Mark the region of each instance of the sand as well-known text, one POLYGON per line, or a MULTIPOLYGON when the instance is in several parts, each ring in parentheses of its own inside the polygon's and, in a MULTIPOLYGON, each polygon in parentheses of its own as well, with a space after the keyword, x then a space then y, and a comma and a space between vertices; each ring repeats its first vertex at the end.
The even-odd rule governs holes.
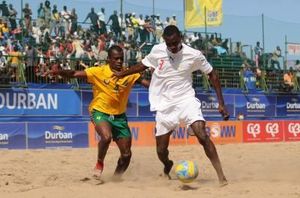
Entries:
POLYGON ((113 198, 143 198, 186 197, 190 198, 195 197, 220 197, 225 198, 240 197, 261 197, 300 198, 300 142, 283 143, 262 143, 218 145, 217 147, 225 173, 230 183, 224 187, 219 187, 216 174, 200 146, 170 146, 170 156, 175 162, 184 159, 195 160, 199 167, 200 174, 194 182, 188 185, 184 185, 177 180, 172 169, 172 180, 161 177, 162 167, 156 156, 155 147, 134 147, 132 161, 128 170, 120 182, 115 182, 111 179, 119 153, 117 147, 110 147, 105 163, 105 170, 103 176, 104 184, 98 185, 95 180, 81 181, 85 178, 91 178, 96 156, 96 148, 78 149, 38 150, 0 150, 0 198, 17 198, 15 197, 30 198, 72 198, 86 198, 90 197, 113 198))

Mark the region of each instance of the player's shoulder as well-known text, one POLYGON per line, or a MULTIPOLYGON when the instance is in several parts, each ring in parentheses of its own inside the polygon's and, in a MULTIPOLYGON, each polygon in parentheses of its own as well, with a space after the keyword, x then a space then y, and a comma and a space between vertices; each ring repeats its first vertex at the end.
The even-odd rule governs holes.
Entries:
POLYGON ((182 43, 183 47, 184 53, 188 54, 199 55, 199 56, 203 54, 202 53, 201 51, 191 47, 183 43, 183 45, 182 43))
POLYGON ((164 51, 166 50, 166 44, 164 43, 158 43, 160 44, 155 44, 152 49, 151 51, 153 52, 164 51))
POLYGON ((101 72, 101 73, 106 71, 109 70, 109 65, 108 64, 104 64, 106 65, 96 66, 90 67, 84 70, 87 72, 89 72, 96 73, 101 72))

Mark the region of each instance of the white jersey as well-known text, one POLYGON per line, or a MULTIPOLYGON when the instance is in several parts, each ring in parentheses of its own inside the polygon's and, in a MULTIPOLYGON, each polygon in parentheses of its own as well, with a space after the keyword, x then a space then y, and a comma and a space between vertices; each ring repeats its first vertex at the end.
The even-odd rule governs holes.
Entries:
POLYGON ((161 43, 153 47, 151 51, 142 61, 145 66, 154 68, 155 69, 153 73, 149 89, 150 111, 162 111, 171 106, 180 103, 184 100, 191 97, 195 97, 195 92, 192 86, 192 72, 199 70, 206 74, 210 73, 213 69, 204 56, 201 52, 186 45, 182 43, 182 49, 178 53, 174 54, 169 51, 165 43, 161 43))

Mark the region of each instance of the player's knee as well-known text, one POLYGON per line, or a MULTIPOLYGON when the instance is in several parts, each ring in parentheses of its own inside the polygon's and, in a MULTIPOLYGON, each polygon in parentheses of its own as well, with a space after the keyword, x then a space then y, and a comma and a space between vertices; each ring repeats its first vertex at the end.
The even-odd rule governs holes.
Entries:
POLYGON ((208 134, 203 130, 202 130, 197 133, 194 134, 196 135, 199 142, 203 145, 207 144, 209 141, 210 140, 208 134))
POLYGON ((112 140, 112 137, 108 135, 106 136, 102 136, 100 141, 105 144, 110 144, 112 140))
POLYGON ((121 154, 121 159, 125 161, 130 161, 132 154, 132 153, 130 150, 121 154))

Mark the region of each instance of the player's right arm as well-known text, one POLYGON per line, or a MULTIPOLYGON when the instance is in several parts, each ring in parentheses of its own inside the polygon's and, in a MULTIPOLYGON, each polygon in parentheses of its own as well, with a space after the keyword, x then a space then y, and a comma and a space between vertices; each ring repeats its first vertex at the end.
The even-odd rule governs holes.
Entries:
POLYGON ((195 65, 196 65, 195 69, 198 69, 209 76, 209 79, 215 90, 217 97, 219 105, 218 109, 224 120, 228 120, 230 116, 228 111, 227 110, 225 105, 223 96, 222 91, 221 85, 219 77, 217 73, 210 64, 205 57, 201 52, 198 52, 197 58, 195 60, 195 65))
POLYGON ((130 67, 129 69, 121 71, 120 72, 114 71, 114 76, 119 77, 117 78, 122 78, 129 75, 136 73, 140 73, 147 69, 148 67, 146 66, 142 63, 137 63, 139 64, 130 67))
POLYGON ((115 74, 114 75, 119 78, 125 77, 125 76, 136 73, 140 73, 144 71, 149 68, 155 69, 157 66, 157 60, 161 52, 160 47, 160 45, 155 45, 151 50, 151 52, 140 62, 134 66, 132 66, 128 69, 120 72, 115 72, 115 74))
POLYGON ((87 75, 85 71, 69 70, 50 70, 49 73, 55 76, 58 75, 63 76, 61 77, 74 78, 87 78, 87 75))

